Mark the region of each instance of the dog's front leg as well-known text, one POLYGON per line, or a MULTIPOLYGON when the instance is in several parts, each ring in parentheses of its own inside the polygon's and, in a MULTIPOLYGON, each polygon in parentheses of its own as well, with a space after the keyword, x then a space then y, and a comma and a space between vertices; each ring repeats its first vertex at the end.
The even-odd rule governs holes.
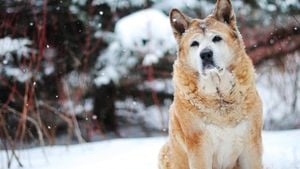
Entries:
POLYGON ((261 135, 262 134, 258 133, 253 136, 252 137, 250 143, 248 144, 247 145, 239 158, 239 168, 242 169, 261 169, 263 168, 262 161, 262 148, 261 135))
POLYGON ((212 169, 212 153, 210 149, 211 145, 210 147, 204 139, 203 135, 195 134, 192 137, 187 139, 187 150, 189 166, 189 169, 212 169))
POLYGON ((212 162, 209 158, 203 157, 205 156, 204 154, 196 153, 190 153, 189 156, 189 169, 212 169, 212 162))

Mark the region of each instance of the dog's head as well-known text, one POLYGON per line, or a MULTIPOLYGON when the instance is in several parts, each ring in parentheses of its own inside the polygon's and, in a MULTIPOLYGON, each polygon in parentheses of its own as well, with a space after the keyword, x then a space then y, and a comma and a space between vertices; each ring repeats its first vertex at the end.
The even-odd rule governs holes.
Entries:
POLYGON ((217 0, 216 6, 212 14, 204 19, 191 18, 176 9, 172 9, 170 13, 170 20, 174 35, 178 43, 179 51, 179 58, 177 58, 202 76, 206 76, 206 72, 213 69, 221 71, 230 67, 236 56, 233 51, 240 51, 244 46, 239 32, 238 31, 236 23, 236 19, 230 0, 217 0))

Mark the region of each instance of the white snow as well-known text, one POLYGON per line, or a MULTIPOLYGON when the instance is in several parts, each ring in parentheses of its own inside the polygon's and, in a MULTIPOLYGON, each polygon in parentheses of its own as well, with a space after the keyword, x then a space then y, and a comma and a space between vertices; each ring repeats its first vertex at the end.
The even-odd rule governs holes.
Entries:
POLYGON ((178 0, 174 1, 162 1, 158 3, 155 4, 155 7, 162 9, 168 9, 168 10, 172 8, 182 8, 194 6, 198 5, 198 1, 196 0, 178 0))
POLYGON ((158 63, 159 59, 156 55, 152 54, 148 54, 144 57, 143 62, 142 64, 146 66, 152 65, 153 64, 158 63))
POLYGON ((121 78, 126 76, 130 71, 130 69, 140 63, 145 66, 148 66, 157 63, 167 52, 171 53, 175 53, 175 49, 176 43, 173 37, 168 17, 162 12, 156 9, 152 9, 150 8, 133 13, 119 20, 116 24, 114 38, 111 33, 98 31, 95 35, 97 37, 104 37, 107 41, 112 41, 109 46, 98 58, 96 65, 97 72, 95 72, 96 76, 93 82, 98 86, 105 85, 112 81, 117 84, 121 78))
POLYGON ((170 24, 169 19, 165 14, 158 10, 154 9, 145 9, 132 14, 127 16, 123 18, 117 22, 115 30, 118 38, 120 39, 122 46, 129 49, 146 48, 143 50, 149 50, 155 52, 151 50, 166 50, 172 48, 176 45, 172 33, 170 24), (150 45, 147 44, 150 43, 150 45))
POLYGON ((147 106, 142 102, 138 100, 135 100, 131 98, 127 98, 123 101, 117 101, 115 104, 117 110, 116 111, 118 118, 126 119, 127 123, 136 125, 139 124, 149 129, 153 129, 158 130, 167 128, 168 119, 167 114, 169 107, 171 103, 171 100, 165 99, 163 104, 158 106, 159 105, 155 105, 147 106))
POLYGON ((85 5, 87 1, 88 0, 72 0, 73 5, 74 4, 78 3, 77 4, 81 5, 85 5))
POLYGON ((143 90, 152 90, 158 92, 163 92, 168 94, 172 94, 174 93, 174 89, 173 82, 171 78, 167 78, 165 79, 155 79, 151 81, 145 81, 142 83, 138 85, 138 89, 143 90))
MULTIPOLYGON (((163 137, 159 137, 157 138, 118 139, 77 145, 63 146, 56 146, 41 148, 36 148, 25 150, 18 150, 17 153, 21 159, 25 169, 64 169, 68 168, 73 169, 124 169, 153 169, 158 168, 158 155, 160 147, 166 142, 167 138, 163 137)), ((271 132, 263 132, 264 154, 264 169, 291 169, 300 167, 300 146, 299 142, 300 138, 300 130, 289 130, 291 131, 271 132)), ((5 151, 1 150, 0 153, 0 169, 6 168, 6 156, 5 151)), ((16 169, 18 168, 15 160, 11 169, 16 169)))
POLYGON ((143 0, 120 0, 122 1, 118 0, 93 0, 92 3, 94 5, 98 5, 106 3, 107 4, 112 7, 113 7, 114 11, 117 8, 123 8, 133 6, 141 6, 145 4, 145 1, 143 0))
POLYGON ((257 68, 257 72, 258 76, 257 81, 257 88, 260 95, 263 103, 264 121, 266 129, 276 128, 280 128, 295 127, 299 124, 300 106, 300 100, 295 97, 300 95, 300 78, 298 78, 298 84, 295 83, 296 77, 300 75, 300 64, 299 53, 289 54, 291 55, 286 56, 285 63, 283 70, 278 68, 275 62, 271 60, 267 62, 262 66, 257 68), (293 104, 295 104, 294 110, 293 108, 293 104), (296 99, 296 103, 294 103, 295 99, 296 99))
POLYGON ((275 2, 273 1, 263 0, 259 0, 261 1, 257 1, 260 7, 265 10, 272 12, 274 12, 276 7, 276 6, 281 10, 284 12, 287 12, 290 7, 292 7, 299 8, 300 6, 300 5, 299 1, 295 0, 283 0, 285 1, 279 0, 275 0, 275 2))
MULTIPOLYGON (((81 90, 83 93, 90 89, 91 85, 91 80, 89 76, 85 73, 79 73, 76 71, 71 71, 63 77, 61 81, 63 85, 63 90, 66 94, 66 99, 60 100, 62 106, 60 111, 62 111, 69 114, 79 114, 88 112, 92 110, 93 106, 93 101, 89 98, 82 98, 81 100, 77 100, 76 98, 78 93, 76 93, 76 91, 81 90)), ((60 95, 56 95, 57 100, 58 99, 60 95)))
POLYGON ((30 50, 31 49, 27 46, 31 44, 31 41, 25 38, 20 38, 14 39, 10 37, 3 37, 5 38, 0 38, 0 56, 12 57, 11 56, 12 53, 16 53, 18 57, 25 56, 26 58, 29 54, 30 50))
MULTIPOLYGON (((204 15, 208 15, 212 12, 215 7, 215 3, 214 1, 200 0, 179 0, 173 1, 169 0, 171 1, 160 1, 156 2, 153 6, 153 8, 159 9, 163 11, 168 12, 173 8, 177 8, 181 10, 187 14, 193 14, 194 17, 196 15, 195 11, 200 12, 204 15)), ((239 8, 243 4, 245 3, 239 1, 235 1, 233 4, 235 8, 239 8)), ((243 7, 245 7, 244 4, 243 7)))
POLYGON ((22 57, 28 57, 31 51, 29 47, 30 44, 31 46, 31 41, 25 38, 16 38, 14 39, 8 36, 7 37, 1 38, 0 39, 0 59, 2 59, 2 64, 0 64, 0 73, 3 73, 4 75, 13 77, 18 80, 18 81, 23 82, 27 80, 32 77, 32 73, 26 68, 20 68, 13 66, 10 65, 10 62, 13 62, 14 58, 13 59, 13 54, 16 54, 18 60, 22 57))
POLYGON ((32 73, 26 68, 22 68, 24 69, 8 66, 2 67, 0 64, 0 72, 5 72, 3 73, 7 76, 15 77, 14 78, 20 82, 24 82, 32 77, 32 73))
POLYGON ((265 168, 268 169, 295 169, 300 167, 300 143, 299 145, 300 137, 300 130, 292 130, 288 131, 282 131, 264 132, 263 138, 264 146, 264 160, 265 168))
MULTIPOLYGON (((120 71, 120 67, 116 67, 108 65, 109 66, 106 66, 103 70, 102 68, 101 75, 94 79, 95 84, 98 86, 105 85, 110 83, 110 81, 112 81, 116 83, 117 83, 119 79, 122 74, 118 72, 118 68, 120 71)), ((126 65, 123 66, 126 67, 126 65)))

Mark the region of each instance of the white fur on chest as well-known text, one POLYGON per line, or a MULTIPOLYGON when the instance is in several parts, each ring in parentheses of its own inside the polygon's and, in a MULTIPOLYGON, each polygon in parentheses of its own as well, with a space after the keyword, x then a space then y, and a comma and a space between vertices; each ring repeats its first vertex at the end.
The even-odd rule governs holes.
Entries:
POLYGON ((239 156, 243 150, 244 145, 248 135, 248 127, 249 123, 245 121, 243 121, 234 127, 221 127, 211 124, 204 124, 204 130, 206 134, 205 135, 207 138, 207 148, 211 155, 209 161, 210 161, 212 157, 212 168, 220 169, 224 169, 232 167, 235 163, 239 156))

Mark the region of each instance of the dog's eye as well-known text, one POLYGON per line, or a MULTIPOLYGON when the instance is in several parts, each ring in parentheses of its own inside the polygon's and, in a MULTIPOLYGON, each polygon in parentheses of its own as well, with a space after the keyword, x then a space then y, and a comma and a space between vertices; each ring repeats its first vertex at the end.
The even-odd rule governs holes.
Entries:
POLYGON ((198 47, 199 46, 199 42, 195 41, 193 41, 190 46, 193 47, 198 47))
POLYGON ((222 40, 222 37, 221 37, 217 35, 217 36, 214 37, 212 41, 214 42, 218 42, 222 40))

